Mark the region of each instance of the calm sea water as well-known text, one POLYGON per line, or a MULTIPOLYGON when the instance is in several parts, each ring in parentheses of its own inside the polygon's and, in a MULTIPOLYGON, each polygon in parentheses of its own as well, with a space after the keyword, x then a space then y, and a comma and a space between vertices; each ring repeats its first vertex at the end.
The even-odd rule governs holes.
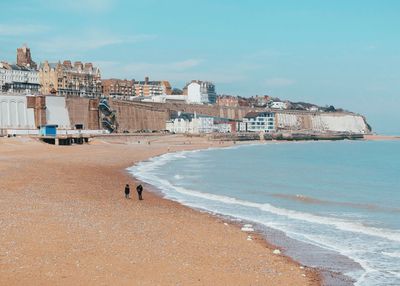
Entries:
POLYGON ((336 252, 347 257, 361 265, 362 269, 348 269, 344 272, 356 280, 356 285, 400 285, 400 141, 367 142, 363 141, 343 141, 339 142, 274 143, 229 148, 167 154, 136 165, 129 170, 138 178, 157 187, 169 198, 190 206, 255 222, 264 226, 282 231, 290 238, 336 252))

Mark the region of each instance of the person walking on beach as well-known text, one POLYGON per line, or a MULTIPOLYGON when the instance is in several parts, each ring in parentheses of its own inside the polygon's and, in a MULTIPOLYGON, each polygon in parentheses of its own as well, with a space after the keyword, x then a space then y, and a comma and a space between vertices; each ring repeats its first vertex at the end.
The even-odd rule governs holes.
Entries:
POLYGON ((125 189, 125 198, 128 199, 129 199, 130 189, 129 184, 126 184, 125 189))
POLYGON ((138 194, 139 200, 143 200, 142 195, 143 188, 141 184, 139 184, 136 189, 138 194))

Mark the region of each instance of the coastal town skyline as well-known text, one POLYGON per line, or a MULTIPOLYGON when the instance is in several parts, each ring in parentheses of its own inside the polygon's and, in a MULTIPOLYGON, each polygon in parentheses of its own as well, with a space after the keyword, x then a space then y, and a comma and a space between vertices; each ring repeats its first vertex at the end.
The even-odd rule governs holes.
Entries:
POLYGON ((0 143, 0 266, 0 285, 227 285, 351 286, 400 285, 399 255, 400 251, 400 151, 400 84, 400 39, 398 35, 400 2, 392 0, 300 0, 144 0, 5 0, 0 2, 0 143))
POLYGON ((24 1, 24 5, 15 6, 11 3, 0 3, 2 10, 9 12, 0 23, 1 59, 15 62, 15 48, 26 42, 31 48, 34 60, 39 63, 47 60, 57 62, 66 59, 73 61, 89 61, 101 68, 103 78, 122 78, 143 80, 146 75, 155 80, 169 80, 173 87, 182 88, 186 82, 196 78, 213 81, 217 86, 218 94, 249 96, 266 94, 289 100, 311 102, 322 105, 331 104, 366 115, 375 131, 382 133, 399 133, 399 127, 392 122, 399 121, 394 109, 399 103, 399 87, 395 84, 400 75, 395 68, 400 60, 395 51, 400 42, 394 36, 397 20, 393 12, 398 4, 390 0, 387 6, 380 6, 370 1, 363 1, 361 5, 339 1, 332 5, 306 1, 300 5, 292 1, 284 1, 280 4, 269 2, 255 1, 253 5, 234 3, 203 1, 196 11, 186 10, 180 1, 147 1, 145 2, 103 1, 72 1, 65 5, 51 1, 24 1), (206 29, 202 23, 203 15, 207 22, 207 26, 215 29, 206 29), (385 102, 385 108, 377 106, 372 102, 385 102), (146 18, 146 11, 152 11, 152 20, 146 18), (127 11, 135 11, 133 19, 127 11), (16 11, 19 17, 11 17, 16 11))

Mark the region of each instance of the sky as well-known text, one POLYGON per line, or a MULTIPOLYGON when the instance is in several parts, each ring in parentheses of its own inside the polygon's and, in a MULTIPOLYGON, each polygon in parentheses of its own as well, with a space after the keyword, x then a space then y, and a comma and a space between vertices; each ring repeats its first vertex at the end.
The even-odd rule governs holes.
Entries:
POLYGON ((182 88, 185 83, 193 79, 214 81, 218 93, 244 96, 269 95, 293 101, 303 101, 323 105, 332 105, 365 115, 374 131, 383 134, 400 134, 400 1, 394 0, 177 0, 70 0, 66 1, 48 0, 0 0, 0 60, 16 62, 16 48, 25 43, 30 47, 33 59, 37 62, 47 60, 54 62, 66 60, 92 62, 101 68, 102 78, 117 78, 143 80, 146 75, 155 80, 169 80, 173 87, 182 88))

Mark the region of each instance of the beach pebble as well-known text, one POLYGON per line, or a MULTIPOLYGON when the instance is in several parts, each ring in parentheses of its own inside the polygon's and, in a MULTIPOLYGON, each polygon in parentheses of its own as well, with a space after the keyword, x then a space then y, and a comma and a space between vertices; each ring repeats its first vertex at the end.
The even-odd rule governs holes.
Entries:
POLYGON ((250 237, 249 235, 247 238, 248 241, 251 241, 252 239, 251 235, 250 237))
POLYGON ((306 277, 306 275, 304 274, 301 275, 304 277, 306 277))
POLYGON ((274 251, 273 249, 273 254, 274 254, 278 255, 282 253, 281 252, 279 249, 275 249, 274 251))
POLYGON ((253 228, 249 227, 242 227, 241 230, 245 232, 252 232, 255 230, 253 228))
POLYGON ((244 224, 242 228, 241 229, 242 231, 249 232, 253 232, 254 230, 252 225, 250 224, 244 224))
POLYGON ((304 266, 301 266, 298 268, 303 269, 304 269, 304 266))
POLYGON ((228 223, 225 222, 224 225, 227 226, 228 226, 228 223))

